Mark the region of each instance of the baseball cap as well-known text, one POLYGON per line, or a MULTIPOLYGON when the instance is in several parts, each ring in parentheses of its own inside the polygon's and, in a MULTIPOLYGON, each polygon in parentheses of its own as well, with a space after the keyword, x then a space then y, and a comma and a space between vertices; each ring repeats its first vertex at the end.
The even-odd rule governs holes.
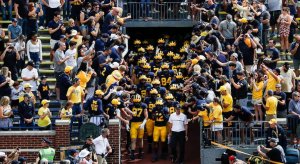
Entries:
POLYGON ((248 23, 248 22, 247 18, 244 18, 237 20, 242 23, 248 23))
POLYGON ((277 138, 272 138, 268 141, 271 142, 278 143, 279 142, 277 138))
POLYGON ((237 59, 238 58, 238 54, 237 53, 234 53, 230 55, 234 57, 237 59))
POLYGON ((26 93, 22 96, 25 97, 31 98, 32 97, 28 94, 26 93))
POLYGON ((65 40, 66 36, 64 35, 60 35, 60 39, 63 39, 64 38, 65 40))
POLYGON ((281 87, 281 84, 276 84, 276 87, 281 87))
POLYGON ((223 91, 227 91, 226 87, 224 86, 222 86, 217 90, 218 92, 223 91))
POLYGON ((124 45, 120 45, 118 48, 119 50, 124 51, 125 50, 125 46, 124 45))
POLYGON ((89 155, 91 153, 86 149, 82 149, 84 150, 81 150, 78 156, 81 158, 83 158, 89 155))
POLYGON ((104 95, 104 94, 102 90, 96 90, 95 93, 97 95, 104 95))
POLYGON ((71 36, 73 36, 77 35, 77 30, 71 30, 71 36))
POLYGON ((70 155, 75 155, 73 154, 77 153, 79 152, 75 149, 70 149, 69 152, 70 155))
POLYGON ((41 104, 44 105, 48 103, 50 103, 50 101, 45 99, 43 100, 42 100, 41 104))
POLYGON ((10 21, 15 22, 19 21, 15 18, 14 18, 10 21))
POLYGON ((71 71, 71 70, 74 68, 70 66, 66 66, 64 71, 66 72, 66 73, 71 71))
POLYGON ((25 83, 24 86, 24 88, 32 88, 32 85, 29 83, 25 83))
POLYGON ((277 120, 273 118, 273 120, 272 118, 269 122, 269 124, 277 124, 277 120))
POLYGON ((87 139, 93 139, 92 135, 90 135, 85 138, 87 139))
POLYGON ((46 79, 48 77, 44 75, 42 77, 41 75, 41 80, 46 79))

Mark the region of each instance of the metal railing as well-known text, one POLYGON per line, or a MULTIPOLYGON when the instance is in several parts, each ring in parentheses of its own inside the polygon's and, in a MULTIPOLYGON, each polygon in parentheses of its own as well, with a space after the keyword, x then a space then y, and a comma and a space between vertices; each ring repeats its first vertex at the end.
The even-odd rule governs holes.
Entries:
POLYGON ((147 2, 147 0, 143 0, 145 1, 137 2, 131 2, 125 3, 123 4, 124 12, 124 16, 131 16, 131 20, 158 20, 162 21, 169 20, 182 20, 191 21, 191 15, 190 4, 185 2, 147 2))
MULTIPOLYGON (((266 139, 266 132, 269 127, 268 121, 261 121, 248 123, 248 124, 242 121, 233 121, 229 122, 230 126, 225 126, 229 123, 223 121, 223 129, 218 132, 213 132, 211 126, 205 128, 202 127, 203 122, 199 118, 200 128, 200 139, 201 147, 205 148, 210 146, 210 141, 214 141, 228 146, 241 147, 254 147, 258 145, 265 145, 266 139)), ((293 135, 300 124, 300 119, 289 115, 287 118, 286 123, 282 126, 289 137, 287 138, 288 142, 293 140, 293 135)))

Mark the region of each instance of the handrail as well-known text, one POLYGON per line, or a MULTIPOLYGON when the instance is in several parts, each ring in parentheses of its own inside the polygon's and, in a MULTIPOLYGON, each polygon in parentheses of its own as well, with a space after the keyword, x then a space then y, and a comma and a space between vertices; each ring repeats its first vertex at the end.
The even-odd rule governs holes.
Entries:
POLYGON ((178 21, 183 21, 183 20, 187 21, 191 21, 191 15, 190 4, 185 2, 159 2, 161 3, 155 2, 143 2, 145 3, 137 2, 127 2, 123 7, 125 16, 131 15, 131 19, 129 20, 146 20, 144 19, 151 20, 156 20, 163 21, 167 20, 178 21))

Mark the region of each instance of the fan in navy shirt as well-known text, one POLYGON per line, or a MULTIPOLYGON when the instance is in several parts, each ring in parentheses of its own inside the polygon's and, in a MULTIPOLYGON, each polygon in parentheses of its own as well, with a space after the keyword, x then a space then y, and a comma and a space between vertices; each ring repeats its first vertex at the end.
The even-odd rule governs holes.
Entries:
POLYGON ((112 48, 110 56, 113 60, 112 62, 119 62, 117 63, 121 62, 122 56, 123 51, 124 53, 125 47, 124 45, 120 45, 118 48, 114 47, 112 48))

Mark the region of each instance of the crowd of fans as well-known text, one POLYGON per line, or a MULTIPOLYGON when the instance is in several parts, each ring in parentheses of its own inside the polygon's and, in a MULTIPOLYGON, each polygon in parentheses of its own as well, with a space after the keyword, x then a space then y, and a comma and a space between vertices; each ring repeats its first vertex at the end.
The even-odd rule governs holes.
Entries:
MULTIPOLYGON (((74 122, 78 122, 78 128, 83 124, 83 116, 88 116, 90 122, 105 128, 109 119, 119 119, 127 130, 127 145, 131 161, 135 159, 135 149, 139 152, 137 158, 142 158, 144 128, 147 132, 148 151, 153 153, 153 162, 158 160, 158 144, 162 149, 162 159, 167 157, 168 143, 172 146, 172 162, 183 163, 184 153, 184 142, 188 140, 187 123, 202 117, 204 128, 208 128, 215 134, 217 142, 229 144, 232 138, 229 130, 223 131, 223 127, 233 127, 232 121, 237 120, 249 128, 264 121, 270 124, 275 124, 276 118, 286 118, 289 113, 297 122, 300 115, 300 87, 295 78, 299 76, 300 56, 300 35, 296 34, 297 23, 296 18, 296 2, 292 0, 284 2, 276 0, 230 1, 225 0, 218 4, 212 0, 208 0, 202 4, 193 4, 190 8, 193 20, 200 11, 202 20, 194 25, 191 37, 184 40, 176 40, 176 36, 165 35, 152 42, 146 38, 131 38, 122 32, 121 27, 130 16, 122 17, 122 8, 116 6, 115 1, 59 0, 42 0, 38 3, 20 0, 8 1, 1 1, 3 19, 7 18, 4 11, 8 10, 8 17, 12 22, 8 25, 7 32, 0 27, 0 59, 3 63, 0 78, 0 130, 10 130, 13 126, 12 119, 15 115, 20 117, 20 126, 28 130, 36 125, 42 130, 48 130, 52 127, 51 119, 52 115, 49 106, 50 100, 57 99, 61 104, 62 108, 59 114, 59 118, 71 121, 71 131, 74 122), (50 38, 50 59, 53 63, 54 75, 56 82, 54 92, 50 91, 46 76, 40 76, 40 66, 43 61, 43 43, 38 37, 38 29, 48 29, 50 38), (219 20, 218 13, 220 9, 228 13, 224 20, 219 20), (177 159, 174 147, 178 142, 181 149, 181 155, 177 159), (37 114, 39 119, 35 120, 35 109, 38 102, 40 104, 37 114), (252 95, 253 111, 249 106, 249 95, 252 95), (280 67, 276 64, 281 60, 287 60, 280 67), (12 19, 12 6, 17 17, 12 19), (293 70, 289 65, 291 59, 293 63, 293 70), (277 40, 280 40, 280 50, 278 46, 277 40), (63 16, 60 14, 64 6, 63 16), (4 39, 8 34, 8 42, 4 39), (23 79, 20 84, 18 79, 23 79), (182 121, 182 125, 176 122, 182 121)), ((266 141, 276 143, 279 138, 277 126, 270 126, 271 131, 275 129, 277 135, 271 132, 266 141)), ((296 149, 300 143, 299 136, 296 133, 293 137, 296 149)), ((98 160, 93 157, 83 161, 87 163, 98 160)), ((82 153, 88 155, 93 149, 85 149, 82 153)), ((98 162, 104 159, 105 154, 101 153, 98 162)), ((262 149, 271 150, 261 146, 259 152, 264 156, 262 149)), ((245 136, 241 135, 241 141, 245 143, 245 136)), ((286 145, 281 145, 285 151, 286 145)), ((44 143, 51 143, 46 139, 44 143)))

